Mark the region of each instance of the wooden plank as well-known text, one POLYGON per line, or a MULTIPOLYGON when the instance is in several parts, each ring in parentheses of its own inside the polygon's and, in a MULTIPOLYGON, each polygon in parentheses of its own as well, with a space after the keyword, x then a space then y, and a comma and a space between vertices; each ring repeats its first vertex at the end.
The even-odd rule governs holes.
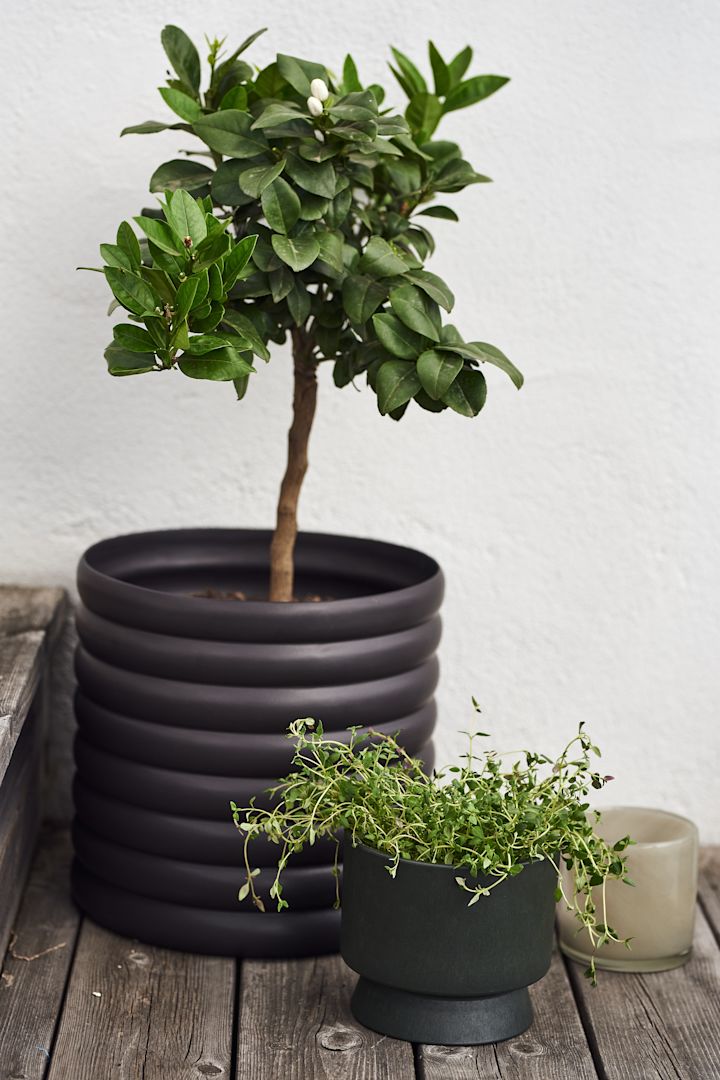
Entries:
POLYGON ((516 1038, 500 1043, 482 1046, 452 1047, 426 1045, 418 1047, 418 1067, 420 1080, 539 1080, 596 1080, 597 1074, 577 1010, 567 974, 561 956, 555 952, 548 975, 530 989, 535 1017, 534 1023, 529 1030, 516 1038))
POLYGON ((608 1080, 707 1080, 720 1074, 720 952, 704 914, 698 909, 692 958, 688 964, 671 971, 649 974, 599 972, 598 987, 593 989, 583 977, 581 966, 568 961, 571 980, 599 1062, 608 1080))
POLYGON ((716 845, 701 849, 700 858, 700 868, 699 891, 700 903, 718 944, 720 947, 720 846, 716 845))
POLYGON ((26 589, 0 585, 0 784, 8 767, 30 705, 33 700, 66 612, 65 592, 60 589, 26 589))
POLYGON ((81 931, 47 1080, 137 1080, 230 1080, 235 976, 235 960, 194 955, 143 945, 112 933, 85 919, 81 931))
POLYGON ((367 1080, 412 1080, 415 1075, 412 1047, 408 1044, 378 1035, 359 1025, 350 1014, 349 1000, 357 977, 337 955, 311 959, 290 961, 245 961, 242 966, 237 1063, 237 1080, 367 1080))
POLYGON ((42 1080, 46 1072, 75 943, 80 917, 69 897, 68 870, 70 855, 70 836, 64 831, 43 834, 11 940, 11 949, 6 955, 0 978, 0 1080, 42 1080))

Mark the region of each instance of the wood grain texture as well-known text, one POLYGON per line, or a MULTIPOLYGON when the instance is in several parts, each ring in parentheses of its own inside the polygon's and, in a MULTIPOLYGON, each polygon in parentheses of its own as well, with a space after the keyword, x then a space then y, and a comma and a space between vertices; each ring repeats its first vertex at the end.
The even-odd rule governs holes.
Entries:
POLYGON ((418 1073, 421 1080, 596 1080, 597 1074, 577 1010, 567 974, 559 953, 554 953, 550 970, 545 978, 530 989, 535 1017, 534 1023, 529 1030, 516 1038, 497 1044, 469 1047, 447 1047, 427 1045, 418 1048, 418 1073))
POLYGON ((40 680, 44 673, 66 611, 65 593, 60 589, 25 589, 0 585, 0 784, 8 767, 29 708, 35 696, 40 680))
POLYGON ((720 1075, 720 952, 703 912, 698 909, 692 958, 686 965, 671 971, 648 974, 599 972, 597 988, 593 989, 583 977, 581 967, 568 961, 571 980, 587 1026, 595 1043, 595 1052, 608 1080, 710 1080, 720 1075))
POLYGON ((6 954, 0 978, 0 1080, 42 1080, 47 1069, 80 919, 69 895, 68 872, 70 857, 70 840, 67 831, 43 834, 11 940, 11 950, 6 954))
POLYGON ((350 1014, 349 1000, 357 977, 337 955, 315 959, 288 961, 246 961, 242 967, 237 1065, 237 1080, 411 1080, 415 1075, 412 1047, 408 1044, 378 1035, 360 1026, 350 1014))
POLYGON ((49 1073, 49 1080, 219 1080, 230 1080, 235 971, 234 960, 193 955, 138 944, 105 930, 85 919, 81 931, 49 1073))

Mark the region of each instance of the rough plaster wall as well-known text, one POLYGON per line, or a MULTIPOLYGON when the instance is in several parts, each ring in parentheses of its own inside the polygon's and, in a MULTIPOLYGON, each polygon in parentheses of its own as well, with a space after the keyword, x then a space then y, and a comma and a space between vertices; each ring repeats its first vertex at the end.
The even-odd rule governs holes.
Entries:
POLYGON ((309 54, 338 65, 349 42, 365 77, 383 78, 388 41, 417 56, 429 35, 449 54, 471 39, 478 49, 475 69, 512 74, 512 84, 476 110, 451 116, 444 128, 496 182, 453 197, 463 225, 438 222, 434 270, 450 278, 457 291, 457 321, 468 335, 500 344, 526 371, 527 386, 519 395, 500 373, 492 374, 487 412, 477 421, 412 412, 399 426, 378 417, 371 394, 334 390, 325 372, 302 516, 303 526, 409 542, 436 554, 448 573, 440 758, 459 751, 471 692, 485 705, 484 723, 505 746, 559 747, 581 717, 604 748, 606 768, 618 778, 606 799, 662 804, 697 818, 706 841, 720 841, 718 710, 718 332, 720 6, 713 0, 606 0, 601 4, 514 0, 313 5, 280 0, 269 6, 219 3, 70 0, 62 5, 35 1, 7 9, 2 46, 0 110, 4 154, 3 245, 3 390, 0 402, 1 574, 10 581, 72 584, 75 560, 84 546, 102 536, 135 529, 202 523, 268 525, 282 463, 290 393, 287 355, 278 353, 239 407, 228 389, 170 377, 109 381, 101 354, 109 335, 104 284, 73 267, 96 262, 97 241, 111 238, 117 220, 138 211, 151 170, 183 145, 176 135, 117 140, 122 125, 165 114, 155 90, 165 67, 157 36, 165 21, 237 39, 267 21, 272 30, 251 55, 264 60, 274 50, 309 54))

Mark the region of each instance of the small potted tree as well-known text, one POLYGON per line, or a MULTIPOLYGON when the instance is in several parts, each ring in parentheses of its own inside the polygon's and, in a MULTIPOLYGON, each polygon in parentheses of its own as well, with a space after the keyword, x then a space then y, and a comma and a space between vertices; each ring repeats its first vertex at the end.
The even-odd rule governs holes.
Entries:
MULTIPOLYGON (((149 183, 160 203, 118 228, 116 243, 102 245, 103 269, 121 319, 104 354, 111 376, 183 377, 229 383, 244 409, 262 365, 288 340, 292 349, 293 415, 274 531, 194 528, 132 535, 101 541, 86 552, 79 565, 78 738, 76 898, 97 920, 150 941, 204 951, 259 953, 318 952, 336 945, 337 920, 311 866, 298 868, 294 891, 302 910, 259 931, 254 911, 235 912, 233 837, 223 819, 228 797, 262 790, 287 769, 291 757, 283 735, 289 717, 313 713, 333 732, 372 717, 381 730, 398 732, 407 751, 430 761, 443 578, 437 563, 426 554, 387 543, 298 532, 297 514, 316 402, 318 374, 326 370, 339 389, 364 379, 384 416, 398 422, 409 407, 472 419, 485 405, 487 366, 499 368, 520 388, 522 375, 497 347, 465 339, 445 318, 454 305, 450 287, 424 266, 435 245, 426 223, 457 216, 436 198, 484 181, 454 144, 435 135, 441 117, 488 97, 508 80, 495 75, 465 76, 473 54, 468 47, 447 63, 431 44, 432 87, 409 58, 394 49, 393 73, 408 99, 403 115, 385 106, 382 87, 364 85, 350 56, 337 77, 325 65, 281 54, 260 70, 244 60, 255 34, 225 56, 220 41, 209 44, 207 88, 201 92, 201 62, 195 46, 178 27, 168 26, 161 37, 172 70, 160 93, 176 119, 141 123, 125 132, 145 134, 171 128, 198 146, 156 168, 149 183)), ((327 855, 315 847, 308 860, 320 863, 327 855)))
MULTIPOLYGON (((352 1013, 366 1026, 399 1039, 444 1045, 494 1042, 519 1034, 532 1023, 532 1011, 527 987, 545 975, 551 958, 556 900, 562 899, 561 858, 566 863, 576 889, 566 900, 597 946, 620 939, 591 901, 592 887, 611 878, 626 880, 625 837, 610 846, 595 832, 599 814, 588 813, 588 793, 609 781, 592 767, 590 754, 599 753, 582 727, 556 759, 530 751, 512 755, 512 762, 492 751, 476 754, 474 747, 481 733, 470 737, 464 763, 429 777, 393 738, 380 733, 353 731, 349 744, 327 737, 313 720, 297 720, 289 730, 296 747, 293 772, 278 783, 273 807, 232 806, 235 823, 245 837, 246 878, 239 897, 250 897, 261 912, 272 902, 279 913, 288 907, 283 884, 288 862, 321 840, 333 839, 339 852, 344 832, 341 950, 347 964, 361 976, 352 997, 352 1013), (250 848, 260 835, 280 847, 275 876, 268 887, 251 864, 250 848)), ((595 982, 594 962, 586 974, 595 982)), ((339 866, 335 866, 339 904, 339 866)))

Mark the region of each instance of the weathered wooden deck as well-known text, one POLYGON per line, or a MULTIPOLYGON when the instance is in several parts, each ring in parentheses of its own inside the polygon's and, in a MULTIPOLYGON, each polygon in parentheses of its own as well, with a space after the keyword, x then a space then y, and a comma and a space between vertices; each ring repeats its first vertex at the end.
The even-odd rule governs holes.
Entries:
POLYGON ((711 1080, 720 1076, 720 848, 705 851, 693 960, 682 969, 654 975, 603 974, 595 991, 583 981, 579 968, 556 955, 550 973, 532 992, 537 1019, 528 1033, 506 1043, 481 1047, 413 1046, 371 1033, 354 1022, 347 1007, 354 976, 337 957, 285 962, 209 958, 148 947, 103 930, 77 912, 68 895, 69 839, 64 831, 43 833, 0 976, 0 1080, 235 1080, 411 1080, 593 1080, 711 1080))

